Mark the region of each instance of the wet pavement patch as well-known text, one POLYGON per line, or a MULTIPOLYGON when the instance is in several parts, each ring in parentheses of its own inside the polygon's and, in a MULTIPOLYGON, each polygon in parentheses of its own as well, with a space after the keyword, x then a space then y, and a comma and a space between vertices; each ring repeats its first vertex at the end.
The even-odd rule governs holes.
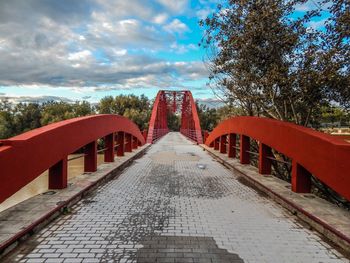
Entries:
POLYGON ((196 164, 183 164, 181 167, 181 174, 173 165, 159 164, 154 164, 152 167, 151 175, 146 178, 147 182, 155 188, 157 192, 167 197, 192 197, 199 198, 218 199, 231 194, 229 190, 219 182, 219 177, 208 176, 204 175, 202 170, 197 168, 196 164))
POLYGON ((142 248, 138 250, 136 256, 137 262, 143 263, 144 262, 196 262, 229 263, 243 263, 244 261, 240 258, 238 254, 230 253, 225 249, 220 249, 212 237, 182 236, 159 236, 146 236, 141 242, 142 248))

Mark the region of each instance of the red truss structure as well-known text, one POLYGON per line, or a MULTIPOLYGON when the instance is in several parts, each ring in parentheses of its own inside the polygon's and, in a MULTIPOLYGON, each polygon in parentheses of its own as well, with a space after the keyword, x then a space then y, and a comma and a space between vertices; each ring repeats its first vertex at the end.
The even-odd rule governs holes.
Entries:
POLYGON ((147 138, 147 143, 152 143, 157 140, 161 137, 169 132, 167 121, 167 117, 169 112, 177 113, 181 111, 181 121, 180 132, 187 137, 192 140, 199 144, 203 143, 202 133, 201 129, 198 115, 195 102, 194 101, 191 92, 187 90, 179 91, 174 91, 162 90, 158 92, 155 100, 152 111, 147 138))

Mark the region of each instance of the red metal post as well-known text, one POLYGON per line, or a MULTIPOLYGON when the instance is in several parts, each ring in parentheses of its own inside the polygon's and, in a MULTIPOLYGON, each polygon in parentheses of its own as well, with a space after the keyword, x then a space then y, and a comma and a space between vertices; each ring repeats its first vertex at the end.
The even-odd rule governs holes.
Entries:
POLYGON ((67 178, 68 174, 67 169, 67 157, 64 158, 57 163, 51 167, 49 169, 49 179, 48 188, 51 189, 62 189, 67 187, 67 178))
POLYGON ((293 160, 292 163, 292 181, 291 179, 292 187, 292 191, 293 191, 297 193, 310 193, 311 189, 311 173, 305 169, 302 165, 293 160))
POLYGON ((176 92, 177 91, 173 92, 173 113, 175 113, 177 109, 176 98, 176 92))
POLYGON ((115 138, 114 133, 110 133, 112 134, 106 135, 104 140, 105 144, 105 148, 106 148, 104 152, 104 162, 114 162, 114 150, 115 138))
POLYGON ((220 140, 220 153, 225 153, 223 154, 227 153, 226 145, 227 141, 227 135, 221 135, 220 140))
POLYGON ((93 141, 85 146, 84 168, 84 172, 95 172, 97 169, 97 141, 93 141))
POLYGON ((125 141, 126 139, 125 146, 125 152, 132 152, 132 135, 127 133, 125 135, 125 141))
POLYGON ((260 142, 259 147, 259 173, 262 174, 271 174, 271 166, 272 162, 270 158, 269 160, 269 157, 272 157, 272 152, 270 147, 260 142))
POLYGON ((138 141, 136 137, 132 136, 132 141, 133 145, 132 143, 132 149, 137 149, 138 147, 138 141))
POLYGON ((250 150, 250 139, 249 137, 244 135, 240 135, 240 160, 241 164, 249 164, 250 162, 250 155, 248 151, 250 150))
POLYGON ((236 134, 232 133, 229 134, 228 153, 228 157, 231 158, 235 158, 236 156, 236 134))
POLYGON ((220 146, 219 140, 220 142, 220 136, 218 139, 217 137, 214 141, 214 150, 219 150, 219 144, 220 146))
POLYGON ((117 156, 124 156, 125 148, 125 133, 121 131, 117 133, 117 156))
POLYGON ((209 133, 206 129, 204 132, 204 137, 203 135, 204 138, 203 139, 204 144, 209 135, 209 133))
POLYGON ((147 129, 143 130, 142 134, 145 140, 147 140, 147 130, 145 130, 147 129))

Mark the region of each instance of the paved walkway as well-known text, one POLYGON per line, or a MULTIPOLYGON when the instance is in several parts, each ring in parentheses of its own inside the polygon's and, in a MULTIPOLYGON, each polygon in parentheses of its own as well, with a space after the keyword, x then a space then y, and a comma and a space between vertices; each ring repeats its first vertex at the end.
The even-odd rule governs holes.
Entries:
POLYGON ((57 220, 16 250, 9 262, 19 261, 24 262, 221 262, 256 262, 260 263, 305 262, 309 263, 316 262, 349 262, 326 243, 314 232, 303 227, 294 216, 267 198, 241 183, 239 178, 214 160, 198 146, 192 144, 178 133, 170 133, 152 146, 148 153, 123 172, 121 176, 98 189, 95 194, 80 202, 66 215, 57 220))

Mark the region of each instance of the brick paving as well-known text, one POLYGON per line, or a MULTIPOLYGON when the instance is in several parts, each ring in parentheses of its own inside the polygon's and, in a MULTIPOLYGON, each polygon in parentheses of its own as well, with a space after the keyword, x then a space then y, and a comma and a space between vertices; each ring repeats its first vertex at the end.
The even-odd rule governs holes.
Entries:
POLYGON ((240 178, 215 161, 199 147, 191 143, 178 133, 170 133, 152 146, 148 153, 124 171, 120 177, 99 188, 95 193, 75 205, 66 215, 61 217, 20 246, 5 262, 204 262, 260 262, 276 263, 291 262, 323 263, 350 262, 328 244, 316 233, 306 228, 293 216, 271 200, 240 182, 240 178))

